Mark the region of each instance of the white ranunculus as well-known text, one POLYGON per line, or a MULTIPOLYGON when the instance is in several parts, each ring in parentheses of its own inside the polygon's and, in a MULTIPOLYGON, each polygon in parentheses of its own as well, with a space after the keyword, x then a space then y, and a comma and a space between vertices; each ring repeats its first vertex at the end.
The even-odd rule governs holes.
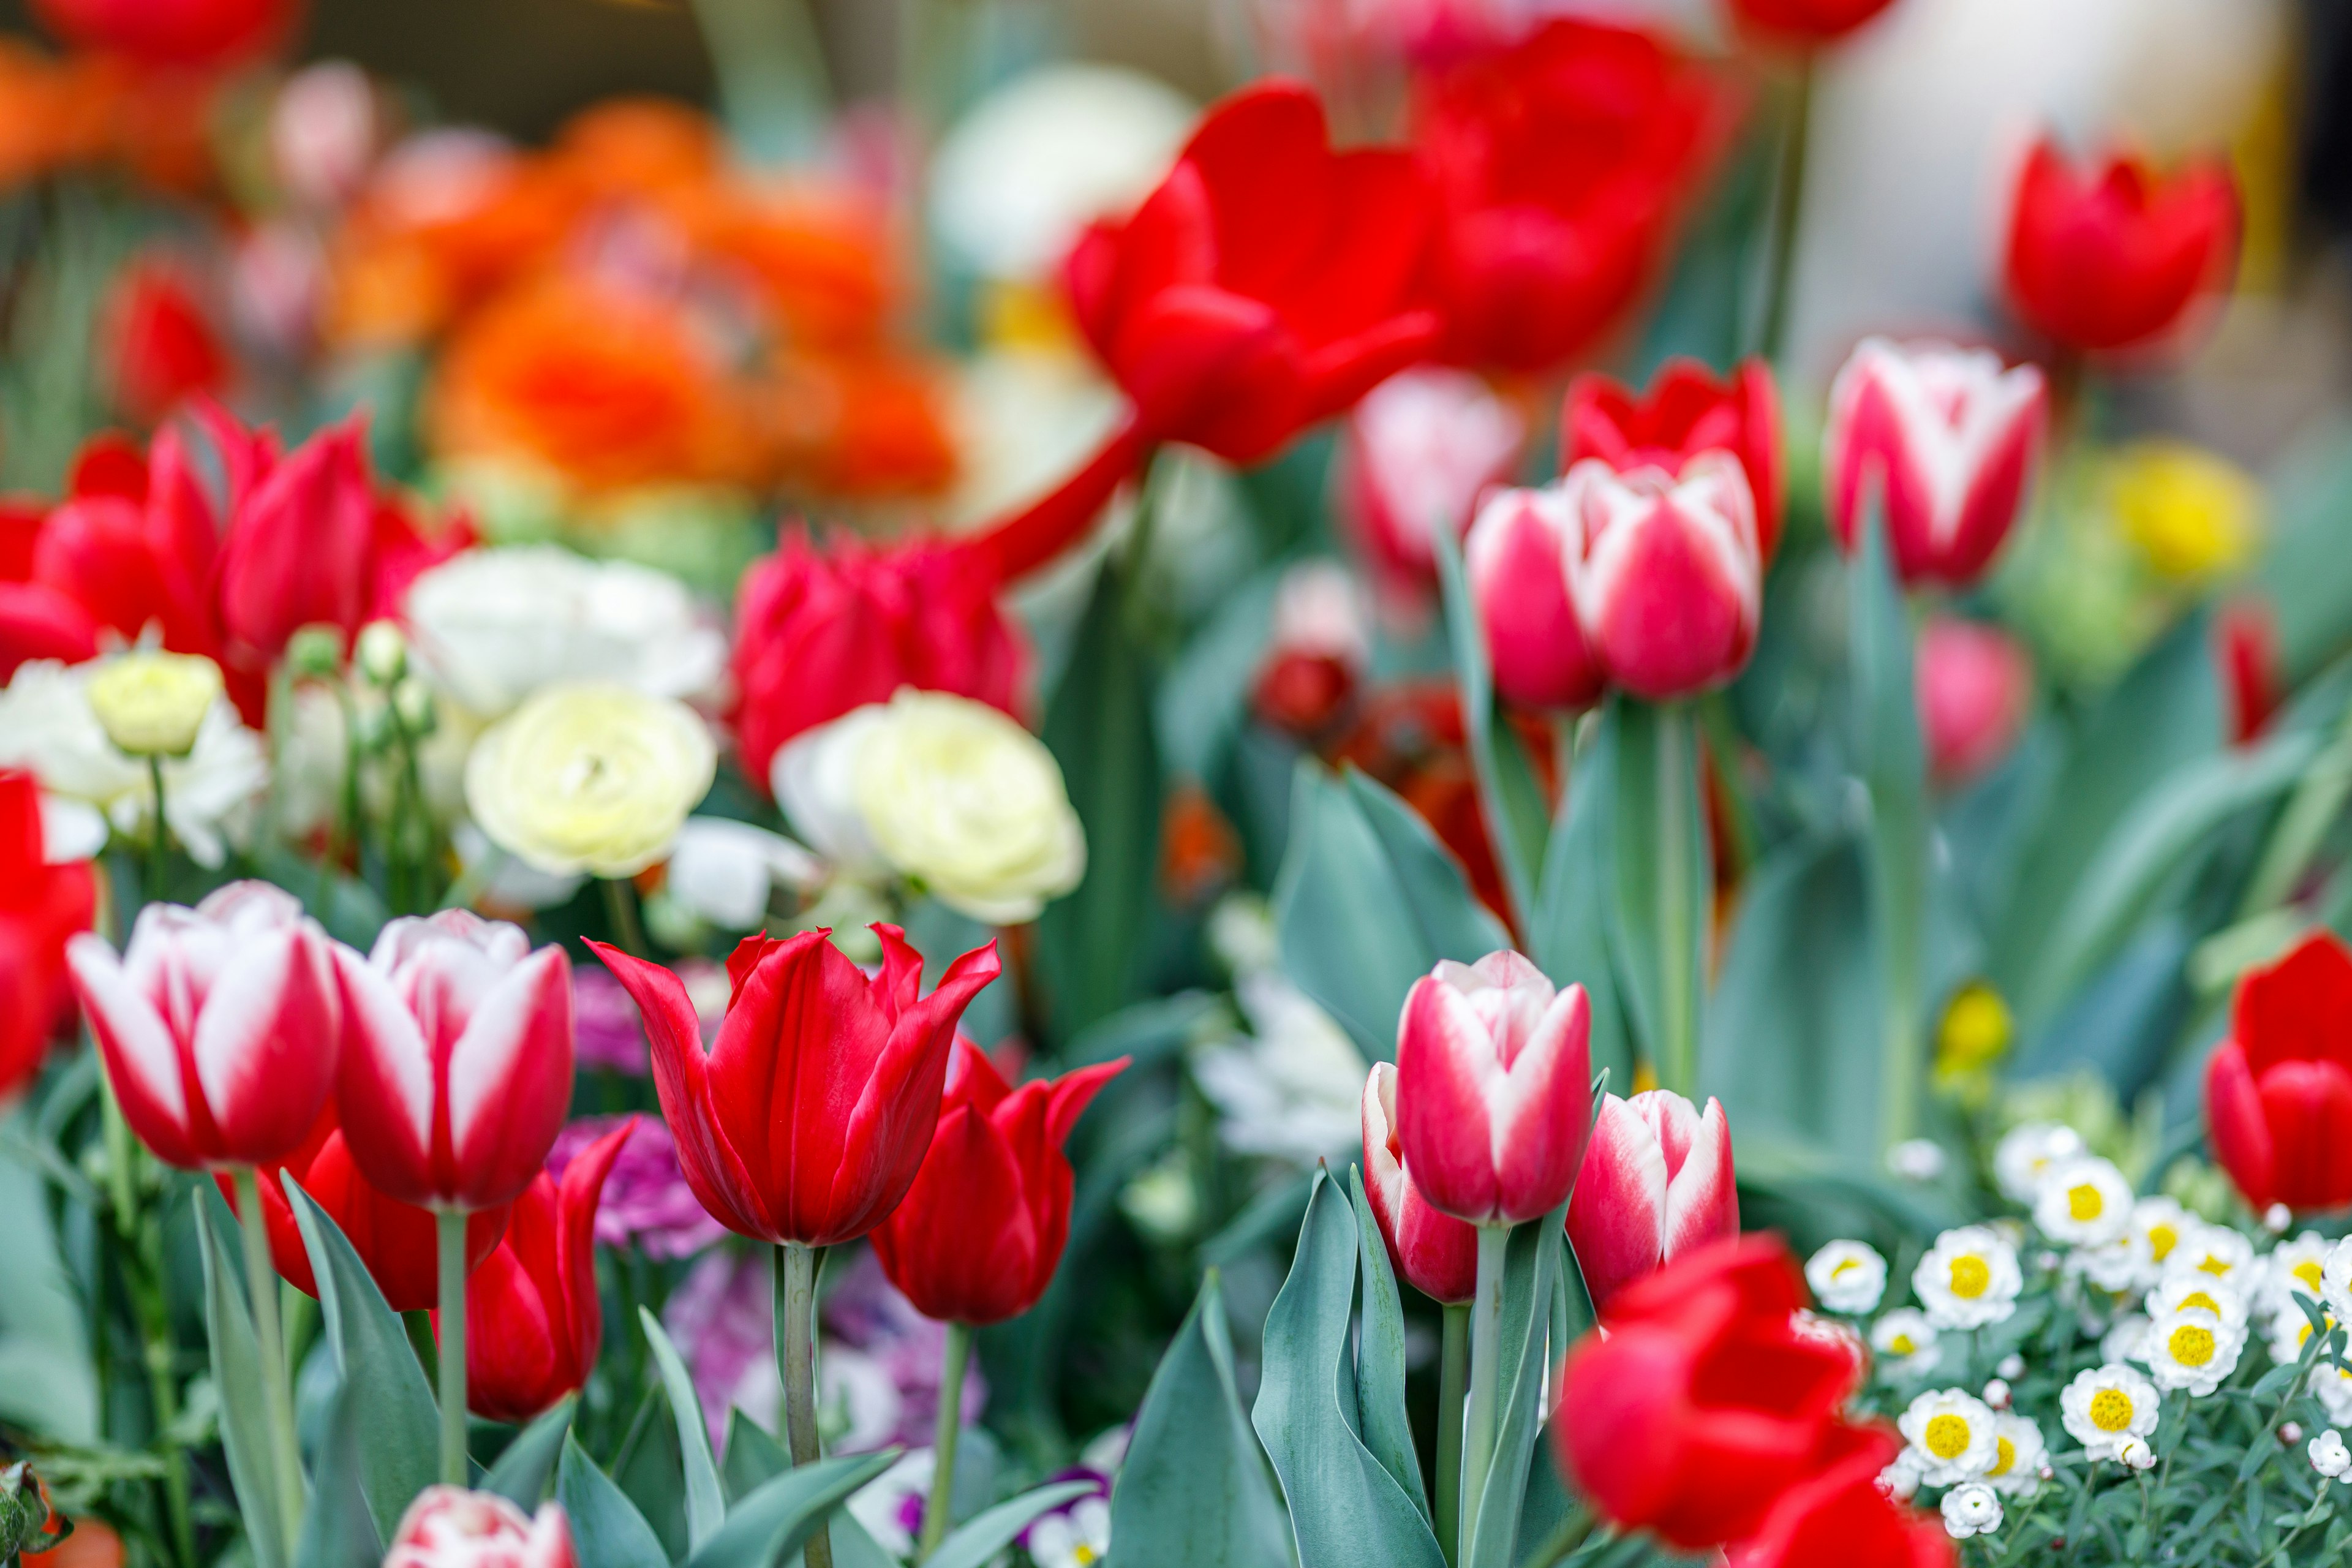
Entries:
POLYGON ((419 575, 408 592, 404 608, 419 661, 437 686, 457 702, 485 718, 505 713, 540 688, 557 681, 603 681, 624 685, 648 696, 690 700, 711 690, 725 666, 726 640, 680 582, 664 573, 626 562, 594 562, 553 545, 533 544, 470 550, 419 575))
POLYGON ((1202 1046, 1192 1056, 1192 1078, 1219 1113, 1221 1140, 1238 1152, 1275 1156, 1309 1168, 1317 1159, 1348 1151, 1360 1140, 1365 1061, 1351 1040, 1331 1017, 1278 971, 1244 973, 1235 987, 1250 1031, 1202 1046))
POLYGON ((731 931, 753 931, 766 919, 771 892, 778 882, 795 889, 813 889, 822 879, 822 868, 806 848, 782 836, 747 823, 717 817, 691 816, 683 825, 672 847, 663 890, 683 909, 709 924, 731 931))
POLYGON ((466 801, 472 818, 492 842, 539 871, 559 878, 580 873, 613 879, 631 877, 667 855, 688 816, 711 787, 716 767, 716 747, 700 718, 682 704, 603 681, 550 684, 482 735, 468 759, 465 777, 466 801))

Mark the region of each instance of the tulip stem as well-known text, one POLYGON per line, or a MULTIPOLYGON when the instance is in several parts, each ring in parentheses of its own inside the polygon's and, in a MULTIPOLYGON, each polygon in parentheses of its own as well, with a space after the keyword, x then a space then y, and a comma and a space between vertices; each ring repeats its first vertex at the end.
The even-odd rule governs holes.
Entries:
POLYGON ((165 816, 165 785, 161 754, 152 754, 147 758, 152 797, 152 804, 145 893, 147 901, 152 903, 163 900, 166 883, 168 839, 165 816))
POLYGON ((972 1331, 969 1325, 952 1321, 947 1323, 934 1441, 935 1471, 924 1515, 916 1561, 919 1563, 929 1559, 945 1538, 951 1521, 954 1472, 961 1422, 961 1395, 972 1343, 972 1331))
POLYGON ((440 1413, 441 1482, 461 1488, 468 1485, 467 1416, 466 1267, 467 1214, 457 1210, 436 1210, 435 1215, 436 1234, 439 1339, 437 1360, 440 1413))
POLYGON ((1472 1302, 1449 1302, 1443 1305, 1434 1530, 1449 1566, 1460 1562, 1459 1529, 1465 1411, 1469 1367, 1472 1302))
MULTIPOLYGON (((785 1393, 787 1439, 794 1467, 815 1463, 823 1457, 816 1419, 814 1358, 814 1314, 817 1275, 823 1251, 789 1241, 780 1246, 776 1267, 777 1342, 781 1378, 785 1393)), ((821 1522, 803 1548, 805 1568, 834 1568, 828 1528, 821 1522)))
POLYGON ((1482 1503, 1496 1451, 1505 1266, 1510 1226, 1498 1223, 1477 1226, 1475 1289, 1470 1324, 1470 1381, 1460 1519, 1458 1563, 1471 1562, 1482 1503))
POLYGON ((1815 74, 1812 56, 1809 51, 1799 61, 1792 94, 1787 138, 1783 145, 1771 212, 1767 289, 1759 350, 1762 359, 1776 364, 1783 353, 1790 309, 1795 257, 1806 179, 1815 74))
POLYGON ((616 945, 631 957, 647 961, 650 955, 638 913, 634 888, 624 879, 600 879, 604 901, 616 945))
POLYGON ((290 1555, 300 1537, 305 1486, 298 1444, 289 1379, 278 1317, 278 1280, 272 1259, 256 1168, 237 1167, 234 1175, 257 1352, 261 1366, 264 1398, 269 1415, 271 1456, 285 1553, 290 1555))
POLYGON ((1690 1099, 1696 1093, 1698 970, 1705 892, 1705 834, 1691 712, 1684 704, 1665 704, 1655 710, 1657 816, 1656 843, 1659 1037, 1656 1066, 1661 1086, 1690 1099))

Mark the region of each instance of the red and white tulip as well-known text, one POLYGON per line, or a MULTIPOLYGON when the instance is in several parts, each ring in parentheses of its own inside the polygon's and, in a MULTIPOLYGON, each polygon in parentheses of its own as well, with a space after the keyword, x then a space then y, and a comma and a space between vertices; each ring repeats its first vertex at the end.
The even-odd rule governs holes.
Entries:
POLYGON ((1619 473, 1600 458, 1578 462, 1562 481, 1576 529, 1570 580, 1577 616, 1587 642, 1610 682, 1652 701, 1674 700, 1718 686, 1738 673, 1753 651, 1760 618, 1763 562, 1755 501, 1741 461, 1728 451, 1711 447, 1686 461, 1676 475, 1649 465, 1619 473))
POLYGON ((1508 701, 1532 708, 1579 709, 1599 700, 1605 679, 1576 618, 1569 576, 1570 552, 1578 533, 1577 521, 1565 490, 1554 486, 1542 489, 1507 489, 1493 496, 1482 508, 1467 539, 1465 565, 1471 593, 1478 606, 1496 690, 1508 701))
POLYGON ((1720 1103, 1710 1098, 1703 1113, 1689 1100, 1669 1090, 1649 1090, 1626 1099, 1606 1095, 1567 1216, 1567 1233, 1596 1309, 1605 1313, 1618 1293, 1679 1258, 1739 1232, 1731 1138, 1720 1103))

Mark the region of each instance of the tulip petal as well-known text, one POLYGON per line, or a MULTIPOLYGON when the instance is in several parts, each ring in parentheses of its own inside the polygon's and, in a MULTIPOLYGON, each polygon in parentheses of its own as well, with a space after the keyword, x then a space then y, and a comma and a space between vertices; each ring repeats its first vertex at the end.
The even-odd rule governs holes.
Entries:
POLYGON ((1020 1162, 1011 1142, 988 1117, 970 1106, 954 1109, 940 1119, 916 1181, 872 1239, 887 1275, 925 1316, 976 1323, 1002 1321, 1028 1306, 1039 1259, 1039 1237, 1020 1162))
POLYGON ((2249 1068, 2258 1078, 2277 1063, 2292 1059, 2331 1060, 2352 1069, 2352 950, 2331 931, 2314 932, 2275 963, 2251 971, 2242 982, 2234 1004, 2232 1035, 2243 1049, 2249 1068))
POLYGON ((2339 1208, 2352 1199, 2352 1075, 2333 1061, 2281 1063, 2260 1075, 2257 1084, 2262 1109, 2273 1142, 2275 1193, 2279 1200, 2300 1212, 2339 1208))
POLYGON ((1501 1076, 1485 1025, 1458 988, 1437 974, 1416 981, 1401 1016, 1397 1058, 1399 1079, 1396 1125, 1405 1174, 1426 1199, 1441 1211, 1475 1225, 1500 1217, 1501 1199, 1494 1157, 1496 1142, 1489 1110, 1487 1078, 1501 1076))
POLYGON ((68 965, 126 1121, 144 1143, 167 1163, 186 1170, 202 1163, 189 1138, 189 1110, 178 1049, 159 1013, 132 984, 114 949, 95 934, 85 932, 75 935, 67 946, 68 965))
POLYGON ((336 1091, 346 1142, 354 1160, 373 1184, 404 1202, 422 1205, 436 1199, 431 1167, 435 1100, 432 1062, 422 1030, 383 972, 339 942, 334 950, 344 1026, 336 1091))
POLYGON ((236 954, 210 988, 194 1031, 191 1052, 197 1080, 226 1146, 257 1165, 284 1156, 299 1145, 316 1121, 335 1079, 338 1014, 331 993, 321 990, 312 936, 298 925, 264 931, 236 954))
POLYGON ((448 1055, 446 1073, 450 1145, 467 1207, 489 1207, 517 1195, 540 1168, 570 1105, 574 1038, 569 960, 562 947, 551 944, 533 952, 506 972, 476 1006, 448 1055))
POLYGON ((1053 1148, 1062 1149, 1080 1118, 1101 1089, 1131 1064, 1131 1057, 1122 1056, 1113 1060, 1074 1070, 1053 1081, 1046 1121, 1046 1135, 1053 1148))
POLYGON ((1627 1285, 1655 1274, 1667 1254, 1669 1175, 1665 1155, 1643 1116, 1613 1093, 1605 1097, 1570 1202, 1566 1225, 1574 1255, 1596 1309, 1604 1313, 1627 1285))
POLYGON ((1662 1228, 1664 1258, 1670 1259, 1690 1253, 1710 1242, 1738 1235, 1739 1220, 1731 1139, 1721 1104, 1711 1097, 1703 1117, 1676 1114, 1671 1136, 1662 1136, 1662 1145, 1671 1172, 1662 1228))
POLYGON ((1508 1068, 1500 1097, 1489 1087, 1494 1159, 1506 1220, 1516 1224, 1542 1215, 1568 1197, 1580 1164, 1591 1123, 1590 1007, 1583 987, 1573 984, 1554 997, 1508 1068))

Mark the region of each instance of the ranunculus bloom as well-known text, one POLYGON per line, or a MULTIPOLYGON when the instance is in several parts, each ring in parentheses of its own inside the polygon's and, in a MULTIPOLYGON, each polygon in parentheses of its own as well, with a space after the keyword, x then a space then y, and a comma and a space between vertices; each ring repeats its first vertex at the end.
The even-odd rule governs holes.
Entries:
POLYGON ((1746 477, 1756 517, 1758 550, 1768 563, 1777 550, 1782 521, 1785 486, 1779 398, 1770 369, 1759 360, 1747 360, 1722 382, 1696 360, 1674 359, 1661 367, 1644 395, 1597 373, 1580 375, 1571 384, 1563 415, 1561 463, 1564 472, 1587 458, 1598 458, 1622 475, 1646 465, 1680 477, 1692 459, 1711 449, 1734 456, 1746 477))
POLYGON ((1400 1017, 1394 1122, 1405 1173, 1435 1209, 1475 1224, 1518 1224, 1543 1215, 1566 1200, 1583 1155, 1591 1118, 1588 1003, 1580 984, 1559 991, 1525 956, 1504 950, 1469 965, 1443 961, 1410 991, 1400 1017))
POLYGON ((560 1504, 543 1504, 535 1517, 527 1517, 510 1502, 496 1493, 436 1485, 421 1491, 404 1511, 383 1561, 383 1568, 577 1568, 568 1519, 560 1504))
POLYGON ((1761 613, 1763 561, 1748 484, 1739 463, 1726 450, 1711 449, 1686 462, 1676 479, 1660 468, 1640 467, 1622 475, 1596 458, 1578 463, 1563 480, 1578 549, 1570 577, 1577 616, 1588 647, 1610 682, 1653 701, 1675 700, 1723 684, 1743 668, 1755 646, 1761 613))
POLYGON ((538 1173, 568 1108, 572 1079, 573 1040, 569 961, 560 945, 532 951, 521 929, 453 909, 429 917, 396 919, 384 927, 368 958, 336 948, 347 1029, 337 1086, 341 1119, 352 1158, 373 1184, 404 1203, 475 1211, 514 1200, 538 1173))
POLYGON ((1397 1069, 1391 1063, 1375 1063, 1367 1079, 1361 1103, 1365 1194, 1396 1271, 1423 1295, 1444 1303, 1468 1302, 1475 1295, 1476 1227, 1432 1207, 1406 1173, 1395 1121, 1397 1069))
POLYGON ((66 955, 68 940, 89 926, 96 896, 89 865, 83 862, 52 866, 46 861, 39 791, 32 777, 21 773, 0 771, 0 1101, 37 1072, 68 997, 66 955))
POLYGON ((2029 325, 2071 349, 2089 353, 2145 345, 2178 326, 2200 294, 2226 287, 2235 263, 2241 214, 2235 182, 2226 163, 2216 159, 2192 163, 2168 177, 2159 176, 2137 157, 2116 153, 2080 174, 2046 138, 2030 153, 2013 195, 2005 277, 2011 301, 2029 325))
POLYGON ((2280 961, 2249 972, 2239 983, 2231 1033, 2210 1058, 2206 1071, 2206 1108, 2213 1153, 2258 1215, 2278 1203, 2298 1211, 2327 1211, 2352 1204, 2352 950, 2325 929, 2306 938, 2280 961))
POLYGON ((877 1255, 888 1279, 926 1317, 982 1326, 1027 1312, 1050 1285, 1067 1237, 1075 1174, 1062 1149, 1081 1114, 1105 1083, 1129 1065, 1125 1057, 1013 1089, 970 1040, 959 1038, 930 1147, 907 1195, 871 1237, 877 1255))
POLYGON ((2012 748, 2029 714, 2033 692, 2033 668, 2023 645, 1992 625, 1935 615, 1920 627, 1916 658, 1915 682, 1919 720, 1931 773, 1939 783, 1954 786, 1978 777, 2002 760, 2012 748))
POLYGON ((568 1165, 560 1184, 542 1171, 514 1202, 504 1238, 467 1280, 467 1374, 468 1408, 491 1420, 522 1424, 583 1384, 595 1362, 604 1327, 593 1259, 593 1232, 600 1194, 634 1123, 626 1121, 590 1146, 568 1165))
POLYGON ((1563 16, 1549 21, 1507 49, 1481 51, 1423 79, 1414 108, 1415 140, 1436 189, 1442 213, 1428 273, 1446 321, 1443 354, 1455 363, 1535 373, 1559 364, 1589 345, 1621 316, 1657 269, 1675 218, 1726 119, 1706 72, 1679 59, 1649 33, 1563 16))
POLYGON ((745 939, 729 961, 734 990, 714 1047, 706 1052, 694 1006, 677 974, 598 942, 590 943, 639 1004, 652 1044, 656 1089, 689 1184, 707 1209, 735 1233, 773 1244, 835 1245, 869 1233, 897 1206, 916 1177, 934 1130, 957 1023, 969 1001, 1001 972, 993 943, 958 957, 928 997, 920 994, 923 961, 896 926, 876 925, 883 953, 881 973, 869 979, 819 930, 780 941, 761 935, 745 939))
POLYGON ((1965 587, 1981 574, 2013 527, 2024 504, 2042 438, 2047 405, 2042 373, 2031 363, 2004 369, 1996 354, 1934 342, 1902 344, 1870 337, 1857 347, 1832 384, 1823 460, 1828 517, 1843 548, 1853 553, 1866 509, 1875 503, 1885 520, 1895 571, 1904 583, 1936 582, 1965 587))
POLYGON ((1604 674, 1576 618, 1568 574, 1580 526, 1565 491, 1556 487, 1543 489, 1511 489, 1494 496, 1481 510, 1467 540, 1465 565, 1471 591, 1478 608, 1496 691, 1511 702, 1532 708, 1581 709, 1596 701, 1604 689, 1604 674))
POLYGON ((685 704, 608 682, 568 681, 544 687, 481 735, 467 758, 464 783, 467 808, 488 838, 537 871, 552 876, 633 877, 666 856, 689 813, 709 790, 716 774, 717 747, 704 721, 685 704))
POLYGON ((1730 1547, 1726 1568, 1812 1568, 1831 1563, 1841 1568, 1952 1568, 1957 1560, 1952 1542, 1937 1520, 1896 1501, 1881 1487, 1881 1474, 1902 1445, 1895 1436, 1875 1427, 1840 1429, 1814 1473, 1789 1488, 1771 1506, 1753 1536, 1730 1547))
POLYGON ((1525 443, 1525 420, 1475 374, 1440 367, 1422 367, 1389 378, 1365 395, 1349 414, 1335 473, 1336 498, 1342 518, 1383 583, 1393 588, 1417 587, 1435 578, 1434 539, 1440 531, 1459 539, 1486 489, 1506 481, 1525 443))
POLYGON ((205 311, 180 268, 161 260, 142 260, 127 267, 116 280, 101 312, 108 378, 117 406, 142 426, 153 426, 188 398, 220 392, 230 377, 229 356, 205 311))
POLYGON ((1757 27, 1810 45, 1834 40, 1864 26, 1889 6, 1894 0, 1732 0, 1732 9, 1741 19, 1757 27))
POLYGON ((67 950, 73 978, 126 1123, 162 1161, 181 1169, 266 1164, 295 1151, 311 1130, 335 1080, 341 1020, 330 941, 292 895, 266 883, 244 880, 221 888, 194 908, 158 903, 142 910, 121 956, 94 933, 75 936, 67 950))
POLYGON ((1739 1232, 1731 1136, 1720 1103, 1710 1098, 1703 1112, 1679 1094, 1661 1089, 1637 1093, 1629 1100, 1606 1095, 1570 1204, 1565 1225, 1594 1308, 1607 1320, 1614 1302, 1627 1289, 1678 1258, 1739 1232))
POLYGON ((82 47, 120 55, 146 64, 208 68, 237 63, 268 50, 289 34, 303 8, 300 0, 34 0, 33 9, 43 23, 68 41, 82 47))

